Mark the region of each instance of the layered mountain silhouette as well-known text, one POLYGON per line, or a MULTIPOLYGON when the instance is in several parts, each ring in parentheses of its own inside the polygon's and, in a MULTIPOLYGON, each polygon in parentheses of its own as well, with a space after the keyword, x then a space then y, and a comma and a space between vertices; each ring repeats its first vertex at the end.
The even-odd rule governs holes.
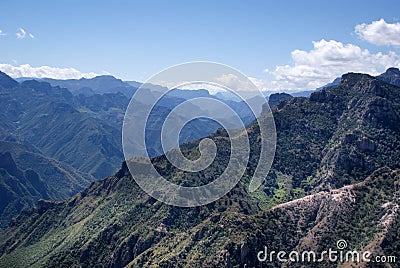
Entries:
MULTIPOLYGON (((139 83, 131 83, 125 82, 110 75, 104 75, 100 76, 97 76, 93 78, 69 79, 64 80, 58 79, 45 78, 39 79, 34 79, 42 82, 46 82, 53 86, 58 86, 64 88, 66 88, 75 95, 83 94, 81 95, 89 96, 97 94, 110 93, 121 93, 130 98, 137 89, 141 84, 139 83)), ((22 81, 31 80, 34 78, 20 78, 17 80, 22 81)))
MULTIPOLYGON (((222 198, 206 206, 191 208, 181 208, 165 205, 147 195, 138 187, 124 163, 116 174, 98 182, 64 202, 40 202, 37 208, 23 213, 13 220, 9 228, 0 235, 0 266, 8 267, 37 266, 66 266, 147 267, 254 267, 265 266, 304 267, 304 263, 289 262, 283 264, 274 259, 271 263, 259 263, 257 253, 267 247, 275 251, 312 250, 319 252, 336 247, 336 240, 345 239, 350 250, 370 250, 373 255, 398 255, 400 244, 399 226, 400 160, 400 88, 374 77, 363 74, 350 73, 342 76, 340 83, 311 94, 310 98, 284 96, 272 110, 274 116, 278 138, 274 163, 262 186, 255 193, 248 193, 247 186, 259 159, 259 128, 255 121, 247 127, 251 148, 250 161, 245 174, 237 186, 222 198)), ((175 183, 187 186, 200 185, 211 181, 221 174, 229 161, 230 143, 225 131, 219 130, 208 137, 217 144, 217 157, 210 166, 198 173, 184 172, 172 166, 164 155, 153 158, 152 162, 162 175, 175 183)), ((199 140, 183 144, 181 148, 186 156, 197 158, 199 140)), ((356 264, 325 261, 324 267, 350 266, 356 264)), ((374 263, 362 263, 357 266, 382 267, 374 263)), ((322 263, 306 263, 307 267, 321 267, 322 263)), ((270 111, 265 111, 259 121, 264 121, 270 111)))
POLYGON ((5 86, 3 80, 10 81, 10 77, 0 80, 2 86, 0 98, 1 107, 4 120, 2 124, 2 139, 12 137, 22 143, 33 145, 45 155, 66 163, 83 172, 99 178, 109 175, 116 169, 122 159, 120 131, 118 125, 110 120, 102 120, 101 115, 93 116, 80 106, 79 99, 75 97, 66 89, 54 87, 47 83, 33 80, 24 81, 19 85, 15 80, 12 87, 5 86))
MULTIPOLYGON (((125 112, 130 100, 124 93, 126 88, 131 87, 128 83, 109 76, 102 76, 91 79, 67 80, 41 79, 39 81, 22 79, 20 84, 2 72, 0 83, 3 92, 0 98, 5 118, 0 122, 3 126, 0 130, 3 137, 16 136, 18 140, 31 143, 46 155, 68 164, 83 172, 90 174, 97 178, 102 178, 111 174, 119 167, 123 157, 121 145, 121 130, 125 112), (78 90, 83 86, 89 86, 93 92, 102 92, 87 96, 82 94, 74 95, 70 91, 78 90), (58 86, 53 86, 44 81, 48 81, 58 86)), ((210 96, 206 90, 200 90, 192 92, 188 90, 173 90, 159 100, 156 106, 152 111, 148 129, 152 131, 147 142, 149 148, 148 152, 151 157, 162 153, 161 141, 154 138, 161 132, 163 120, 177 105, 191 98, 202 96, 210 96)), ((185 142, 203 137, 215 131, 221 125, 209 120, 195 120, 186 126, 181 133, 181 142, 185 142)), ((229 101, 229 105, 241 116, 246 123, 250 123, 255 117, 244 102, 229 101)), ((161 96, 161 92, 148 89, 149 99, 155 96, 161 96)), ((137 103, 139 111, 143 106, 153 105, 144 99, 144 103, 137 103)), ((209 115, 213 113, 219 114, 219 110, 214 110, 210 107, 209 115)), ((193 105, 194 110, 202 108, 193 105)))
MULTIPOLYGON (((9 220, 23 209, 32 207, 39 198, 50 199, 63 199, 74 194, 88 185, 88 179, 80 180, 81 175, 91 180, 105 178, 117 171, 124 158, 122 151, 121 130, 126 109, 130 101, 130 97, 136 90, 140 83, 124 82, 111 76, 102 76, 91 79, 67 80, 43 79, 34 80, 25 78, 19 79, 20 83, 10 77, 4 73, 0 72, 0 141, 14 142, 17 146, 26 146, 29 150, 42 157, 62 163, 74 169, 70 174, 81 174, 75 179, 76 185, 72 186, 73 191, 67 192, 57 189, 50 195, 41 195, 30 191, 23 195, 24 201, 14 209, 10 209, 1 226, 3 229, 9 220), (91 94, 83 94, 79 91, 83 88, 90 90, 91 94), (29 193, 33 195, 28 197, 29 193)), ((176 89, 161 98, 150 114, 147 131, 147 151, 141 151, 138 156, 155 156, 160 155, 164 152, 161 143, 160 135, 165 119, 177 105, 192 98, 204 96, 211 97, 207 90, 199 90, 193 91, 176 89)), ((217 130, 221 125, 211 120, 203 119, 197 119, 189 122, 181 131, 180 138, 181 143, 201 138, 217 130)), ((226 101, 241 116, 246 123, 250 123, 255 117, 244 102, 226 101)), ((155 97, 161 97, 162 91, 160 86, 152 86, 151 89, 144 89, 149 97, 149 101, 155 97)), ((137 110, 143 110, 151 104, 144 99, 144 103, 136 103, 137 110)), ((49 172, 40 177, 45 182, 51 181, 55 175, 49 172)), ((211 115, 220 113, 217 108, 206 107, 212 110, 204 113, 211 115)), ((27 163, 35 173, 40 173, 28 158, 27 163)), ((8 206, 13 199, 4 199, 4 207, 8 206)), ((195 105, 190 110, 196 111, 202 109, 195 105)), ((179 117, 179 122, 184 122, 186 117, 179 117)), ((42 193, 47 192, 47 188, 43 186, 42 193)), ((15 179, 25 180, 23 176, 15 179)), ((0 150, 0 154, 9 152, 0 150)))

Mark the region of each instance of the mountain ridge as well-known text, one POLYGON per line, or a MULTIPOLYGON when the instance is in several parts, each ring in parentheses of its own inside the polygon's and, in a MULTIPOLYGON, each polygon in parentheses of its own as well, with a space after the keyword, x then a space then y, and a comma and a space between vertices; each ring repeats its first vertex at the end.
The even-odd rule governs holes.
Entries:
POLYGON ((2 199, 0 213, 1 217, 0 226, 1 229, 7 227, 11 218, 23 210, 31 208, 36 205, 38 200, 43 199, 63 200, 86 188, 95 179, 88 175, 79 172, 65 164, 49 158, 37 151, 33 151, 24 145, 13 142, 0 141, 0 168, 1 172, 0 179, 0 188, 2 199))
MULTIPOLYGON (((396 255, 400 240, 398 230, 399 218, 397 189, 400 177, 399 134, 400 88, 386 83, 368 75, 350 73, 343 76, 339 85, 313 93, 309 98, 287 99, 272 109, 278 136, 275 160, 268 176, 260 189, 250 195, 246 189, 258 158, 258 145, 259 131, 255 122, 247 126, 251 149, 250 162, 245 175, 236 187, 224 197, 208 205, 194 208, 178 208, 165 205, 143 193, 130 175, 125 163, 115 175, 94 183, 90 187, 64 202, 41 203, 37 209, 21 214, 0 237, 0 265, 67 266, 76 265, 91 266, 100 264, 109 267, 132 266, 148 267, 154 265, 169 267, 221 266, 228 267, 260 265, 256 257, 259 250, 272 245, 278 250, 304 250, 313 249, 319 251, 335 246, 338 239, 345 239, 353 249, 371 249, 374 254, 396 255)), ((216 160, 205 170, 197 174, 183 173, 170 165, 163 155, 152 159, 154 166, 165 176, 174 182, 188 186, 206 183, 216 177, 226 165, 229 142, 223 129, 209 136, 215 141, 218 149, 216 160)), ((181 145, 183 153, 189 157, 196 157, 199 140, 181 145)), ((325 267, 338 267, 337 263, 324 262, 325 267)), ((301 267, 302 263, 288 263, 286 267, 301 267)), ((275 267, 281 264, 276 261, 270 265, 275 267)), ((309 266, 318 267, 319 263, 309 266)))
POLYGON ((400 71, 398 68, 392 67, 390 68, 389 68, 382 74, 376 77, 379 79, 385 82, 389 83, 393 85, 400 86, 400 71))

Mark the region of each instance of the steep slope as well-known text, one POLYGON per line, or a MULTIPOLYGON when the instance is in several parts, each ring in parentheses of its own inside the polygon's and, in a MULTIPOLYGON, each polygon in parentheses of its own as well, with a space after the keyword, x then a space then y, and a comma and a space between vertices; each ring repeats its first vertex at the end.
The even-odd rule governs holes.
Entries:
POLYGON ((69 164, 77 169, 92 175, 97 178, 108 176, 111 172, 115 171, 117 165, 122 159, 120 131, 117 126, 109 123, 86 115, 79 112, 71 106, 63 102, 53 101, 55 102, 44 103, 40 102, 26 113, 20 120, 20 126, 17 133, 22 136, 24 140, 35 145, 44 153, 58 160, 69 164))
MULTIPOLYGON (((400 220, 398 213, 400 170, 395 171, 385 168, 378 170, 363 182, 328 192, 322 192, 274 207, 262 213, 248 215, 248 208, 242 204, 251 203, 246 196, 243 185, 239 185, 234 191, 215 203, 201 207, 188 209, 172 207, 161 204, 140 191, 124 167, 116 176, 94 184, 89 188, 68 201, 59 203, 40 203, 38 209, 29 213, 23 213, 4 234, 0 235, 0 265, 10 267, 36 267, 51 266, 68 267, 76 265, 91 266, 100 264, 107 267, 133 266, 194 267, 207 266, 230 267, 246 264, 252 267, 258 265, 257 252, 268 246, 273 250, 293 251, 312 250, 319 252, 335 247, 338 239, 346 239, 350 249, 369 250, 375 255, 396 256, 399 245, 399 233, 393 232, 400 220)), ((339 263, 330 263, 326 261, 324 267, 336 267, 339 263)), ((291 263, 287 267, 302 267, 302 263, 291 263)), ((280 265, 274 258, 271 267, 280 265)), ((312 264, 308 267, 319 267, 320 263, 312 264)))
POLYGON ((12 88, 18 86, 18 82, 14 80, 6 74, 0 71, 0 88, 12 88))
MULTIPOLYGON (((339 85, 313 94, 310 99, 296 98, 285 101, 274 110, 278 141, 275 161, 273 167, 260 190, 254 194, 247 194, 247 184, 258 159, 258 144, 259 132, 256 124, 251 124, 248 129, 251 146, 250 162, 247 173, 235 188, 220 200, 205 206, 194 208, 178 208, 165 205, 151 198, 140 190, 130 175, 125 164, 116 175, 92 184, 89 188, 70 199, 63 202, 40 202, 37 209, 21 214, 0 237, 0 266, 14 267, 33 266, 94 266, 119 267, 127 265, 134 267, 147 267, 152 265, 164 267, 196 267, 203 266, 238 267, 246 264, 250 267, 262 265, 257 262, 257 252, 267 246, 275 250, 306 250, 313 249, 319 252, 335 247, 337 239, 345 239, 349 244, 349 249, 370 250, 376 255, 397 255, 400 244, 398 204, 399 200, 399 122, 400 88, 390 85, 368 75, 348 74, 343 76, 339 85)), ((152 159, 155 166, 167 179, 186 186, 204 184, 222 173, 228 162, 230 143, 222 129, 210 136, 217 144, 217 158, 205 171, 197 173, 183 172, 173 167, 163 155, 152 159)), ((197 157, 199 140, 181 146, 185 155, 191 158, 197 157)), ((282 264, 275 261, 265 266, 302 267, 304 263, 292 263, 282 264)), ((338 267, 338 263, 323 262, 325 267, 338 267)), ((310 267, 321 265, 306 263, 310 267)))
POLYGON ((12 217, 16 215, 24 209, 32 208, 36 204, 39 199, 46 199, 61 200, 69 197, 86 188, 94 178, 78 172, 71 167, 67 165, 46 157, 36 150, 27 147, 15 142, 0 142, 0 212, 1 218, 0 225, 0 229, 6 228, 12 217))
MULTIPOLYGON (((336 267, 340 265, 356 265, 356 267, 367 267, 366 263, 362 264, 349 262, 329 262, 328 257, 322 262, 294 262, 290 263, 278 262, 276 256, 270 261, 267 255, 267 262, 262 263, 257 260, 257 253, 264 250, 264 246, 268 246, 268 251, 302 252, 313 250, 317 255, 330 248, 337 250, 336 242, 343 239, 347 242, 348 250, 357 250, 361 252, 368 250, 372 252, 371 260, 377 255, 386 256, 398 256, 400 243, 398 239, 400 234, 395 231, 399 223, 399 194, 400 170, 392 171, 386 167, 375 172, 363 182, 327 192, 322 192, 276 206, 265 212, 249 216, 228 211, 212 214, 198 225, 188 230, 179 232, 170 231, 168 224, 163 226, 165 233, 155 244, 130 262, 128 267, 147 266, 153 265, 165 267, 195 267, 206 266, 229 267, 241 267, 245 264, 249 267, 298 267, 336 267)), ((371 267, 379 267, 379 265, 370 263, 371 267)))
POLYGON ((387 69, 384 73, 376 77, 379 79, 385 82, 393 85, 400 86, 400 70, 397 68, 392 67, 392 68, 387 69))
POLYGON ((264 192, 267 196, 267 201, 259 204, 268 207, 277 203, 301 196, 305 193, 331 189, 358 182, 373 172, 377 168, 387 165, 392 168, 399 168, 400 150, 400 105, 400 88, 383 82, 371 76, 360 74, 345 74, 338 85, 322 91, 313 93, 309 98, 296 98, 285 101, 274 110, 274 117, 277 129, 277 148, 272 170, 266 182, 264 192), (272 200, 268 196, 273 196, 272 200))
MULTIPOLYGON (((270 108, 274 108, 281 102, 285 100, 288 100, 293 98, 293 96, 289 94, 285 93, 274 93, 276 94, 271 94, 268 98, 268 103, 270 107, 270 108)), ((265 111, 265 108, 264 109, 265 111)))
POLYGON ((357 181, 358 177, 367 176, 374 170, 384 165, 394 168, 399 168, 400 148, 400 88, 385 83, 366 75, 356 74, 349 74, 343 76, 339 86, 329 91, 318 93, 311 96, 309 100, 321 103, 337 103, 336 98, 341 97, 343 106, 338 108, 344 109, 338 120, 338 128, 323 151, 324 155, 319 172, 323 181, 316 181, 317 184, 322 183, 322 188, 337 187, 357 181))
POLYGON ((68 90, 52 87, 48 84, 30 80, 22 83, 13 88, 2 88, 0 95, 1 110, 6 122, 1 124, 3 137, 11 136, 25 144, 33 144, 43 153, 48 156, 64 162, 83 172, 88 173, 98 178, 106 177, 114 172, 123 158, 121 148, 120 130, 116 124, 93 117, 86 113, 79 112, 74 106, 74 97, 68 90))

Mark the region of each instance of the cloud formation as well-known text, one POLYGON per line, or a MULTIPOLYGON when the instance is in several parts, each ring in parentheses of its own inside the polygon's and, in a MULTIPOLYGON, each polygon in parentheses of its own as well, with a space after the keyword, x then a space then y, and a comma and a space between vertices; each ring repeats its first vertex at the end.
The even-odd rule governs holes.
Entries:
POLYGON ((99 74, 92 72, 88 73, 84 73, 74 68, 60 68, 47 66, 33 67, 28 64, 24 64, 19 66, 14 66, 10 64, 0 64, 0 70, 15 78, 20 77, 44 78, 65 79, 78 79, 83 77, 86 78, 92 78, 99 75, 106 74, 106 73, 99 74))
POLYGON ((243 92, 254 92, 260 90, 264 88, 266 83, 264 80, 251 77, 249 77, 246 79, 241 78, 234 74, 224 74, 217 77, 214 77, 212 81, 207 82, 191 81, 157 81, 158 85, 166 87, 170 89, 177 88, 191 90, 197 90, 204 89, 208 90, 210 94, 215 94, 219 92, 223 92, 227 90, 226 87, 232 90, 243 92))
POLYGON ((355 26, 355 32, 359 38, 368 42, 375 45, 400 46, 400 23, 392 23, 394 24, 387 23, 383 18, 378 21, 374 21, 370 24, 360 24, 355 26))
POLYGON ((20 28, 19 27, 19 32, 16 33, 16 37, 19 39, 23 39, 28 36, 33 39, 34 37, 35 36, 31 33, 28 33, 24 30, 26 29, 20 28))
POLYGON ((7 33, 4 33, 1 29, 0 31, 0 37, 3 36, 7 35, 5 34, 7 33))
POLYGON ((20 27, 19 32, 16 33, 17 38, 20 39, 24 39, 26 36, 26 32, 22 27, 21 29, 20 27))
POLYGON ((313 49, 308 51, 300 50, 295 50, 291 52, 291 56, 293 63, 289 65, 276 66, 275 70, 268 72, 276 78, 272 83, 274 89, 314 89, 332 81, 335 78, 347 72, 360 72, 375 75, 382 73, 387 68, 400 65, 400 57, 396 53, 391 51, 387 53, 372 53, 366 49, 362 49, 358 46, 353 44, 344 44, 338 41, 332 40, 327 41, 323 39, 322 40, 313 42, 313 49))

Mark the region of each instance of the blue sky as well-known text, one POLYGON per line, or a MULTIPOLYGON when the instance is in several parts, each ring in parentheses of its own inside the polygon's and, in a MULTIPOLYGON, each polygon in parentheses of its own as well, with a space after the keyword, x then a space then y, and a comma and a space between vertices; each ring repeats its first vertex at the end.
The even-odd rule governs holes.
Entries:
MULTIPOLYGON (((400 19, 400 1, 114 1, 7 1, 0 2, 0 70, 18 73, 9 66, 18 67, 27 63, 32 67, 48 66, 62 68, 74 68, 74 70, 38 69, 33 75, 45 74, 56 77, 58 72, 64 72, 65 77, 79 76, 81 72, 87 76, 104 73, 109 73, 122 79, 143 81, 153 74, 172 65, 196 60, 221 62, 238 69, 252 78, 262 87, 268 89, 280 88, 297 89, 312 88, 326 82, 347 71, 361 71, 373 74, 382 71, 390 65, 399 65, 400 50, 396 34, 400 19), (360 31, 356 32, 355 27, 361 24, 360 31), (379 36, 384 28, 386 36, 379 36), (379 42, 387 39, 397 39, 392 41, 379 42)), ((25 74, 31 70, 25 66, 25 74)))

